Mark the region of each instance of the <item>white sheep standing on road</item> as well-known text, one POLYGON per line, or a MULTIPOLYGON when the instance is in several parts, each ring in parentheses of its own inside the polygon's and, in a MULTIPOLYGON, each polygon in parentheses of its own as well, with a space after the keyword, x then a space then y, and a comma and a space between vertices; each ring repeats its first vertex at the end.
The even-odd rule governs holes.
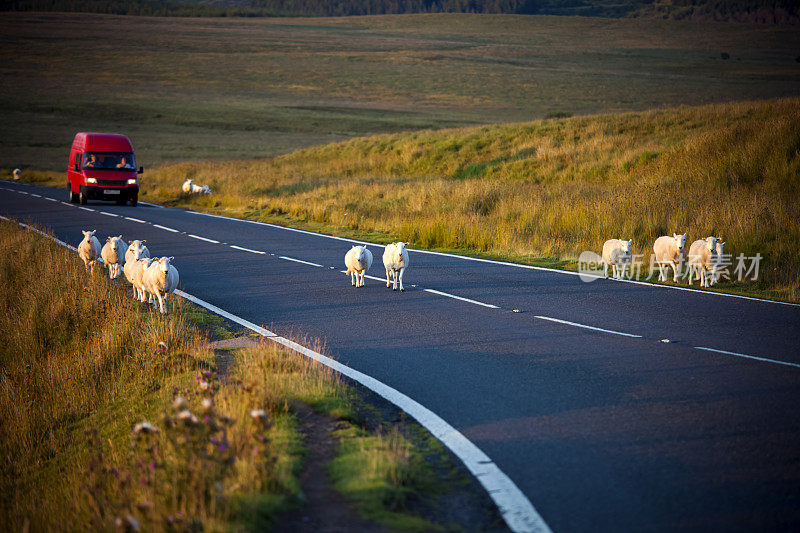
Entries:
POLYGON ((724 250, 724 246, 726 242, 720 240, 720 237, 716 237, 716 257, 713 272, 711 278, 711 285, 716 284, 720 276, 719 271, 722 267, 724 250))
POLYGON ((208 185, 202 185, 202 186, 194 184, 191 179, 187 179, 182 186, 182 192, 189 194, 202 194, 211 195, 211 191, 208 185))
POLYGON ((409 243, 399 242, 387 244, 383 256, 383 261, 386 272, 387 281, 385 286, 390 287, 390 281, 393 281, 393 290, 396 291, 399 285, 400 291, 404 292, 403 281, 403 274, 409 263, 409 256, 406 247, 409 243))
POLYGON ((604 265, 604 276, 608 278, 608 267, 612 265, 612 274, 615 279, 624 279, 626 267, 631 263, 631 246, 632 240, 610 239, 603 244, 602 256, 604 265))
POLYGON ((686 234, 681 234, 674 233, 672 237, 668 236, 661 236, 657 238, 653 246, 654 254, 654 260, 659 269, 659 281, 667 281, 666 270, 667 266, 671 266, 674 273, 674 282, 677 282, 681 269, 684 258, 684 253, 686 234))
POLYGON ((120 236, 114 237, 108 237, 106 242, 103 246, 101 252, 101 256, 109 270, 109 278, 113 279, 119 276, 122 271, 122 265, 124 264, 127 251, 127 246, 120 236))
POLYGON ((158 300, 158 306, 161 313, 166 314, 167 296, 176 289, 179 281, 179 275, 178 270, 170 263, 175 257, 162 257, 152 261, 143 274, 143 281, 144 289, 158 300))
POLYGON ((690 246, 688 257, 688 285, 692 284, 694 273, 701 283, 701 287, 709 287, 716 260, 716 237, 711 236, 694 241, 690 246))
POLYGON ((134 261, 143 258, 149 258, 150 254, 149 250, 144 244, 147 240, 135 240, 133 241, 129 241, 130 246, 128 248, 125 254, 125 261, 126 265, 129 261, 134 261))
POLYGON ((373 260, 373 255, 366 245, 362 246, 354 246, 346 253, 344 261, 347 268, 347 272, 351 277, 351 284, 355 287, 364 287, 364 277, 367 270, 371 267, 373 260))
POLYGON ((88 231, 82 230, 84 237, 78 247, 78 252, 79 256, 84 262, 86 271, 92 270, 91 271, 93 275, 94 266, 100 257, 102 249, 99 240, 94 236, 97 230, 88 231))

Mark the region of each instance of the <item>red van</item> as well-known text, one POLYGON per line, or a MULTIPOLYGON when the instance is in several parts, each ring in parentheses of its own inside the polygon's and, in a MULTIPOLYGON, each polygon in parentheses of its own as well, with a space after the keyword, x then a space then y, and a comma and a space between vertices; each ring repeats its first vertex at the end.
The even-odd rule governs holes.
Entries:
POLYGON ((67 187, 69 191, 70 202, 85 204, 89 198, 116 201, 118 205, 130 201, 131 206, 136 206, 138 199, 138 174, 143 173, 143 167, 136 170, 133 150, 130 140, 123 134, 80 132, 74 138, 69 158, 67 187))

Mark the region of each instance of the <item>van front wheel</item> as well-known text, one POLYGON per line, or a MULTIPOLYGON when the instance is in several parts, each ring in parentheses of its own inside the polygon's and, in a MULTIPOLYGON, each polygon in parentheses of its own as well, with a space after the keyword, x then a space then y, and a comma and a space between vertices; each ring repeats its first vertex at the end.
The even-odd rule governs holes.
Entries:
POLYGON ((68 183, 69 198, 69 202, 72 203, 76 203, 78 200, 78 195, 72 191, 71 187, 68 183))
POLYGON ((78 197, 79 203, 79 204, 84 205, 87 203, 87 196, 85 192, 83 191, 82 190, 79 194, 79 199, 78 197))
POLYGON ((134 195, 130 197, 130 205, 133 207, 137 206, 138 200, 138 195, 134 195))

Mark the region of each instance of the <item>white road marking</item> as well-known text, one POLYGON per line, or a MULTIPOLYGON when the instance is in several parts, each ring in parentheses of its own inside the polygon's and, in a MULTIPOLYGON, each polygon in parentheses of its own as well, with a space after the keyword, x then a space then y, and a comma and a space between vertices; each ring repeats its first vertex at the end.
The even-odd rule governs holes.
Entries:
POLYGON ((78 208, 86 211, 94 212, 95 210, 90 208, 84 207, 80 207, 78 208))
POLYGON ((322 267, 322 265, 315 263, 301 260, 288 257, 284 256, 279 256, 280 259, 282 259, 295 262, 309 265, 317 267, 322 267))
MULTIPOLYGON (((287 231, 299 233, 362 245, 368 245, 383 248, 384 245, 353 239, 340 237, 273 224, 256 221, 210 214, 187 210, 186 213, 264 226, 287 231)), ((455 258, 468 261, 472 261, 525 269, 550 272, 564 275, 577 276, 581 273, 570 271, 508 262, 432 251, 407 248, 410 253, 428 254, 455 258)), ((665 289, 672 289, 686 291, 708 295, 719 296, 776 304, 800 307, 798 303, 785 302, 733 294, 696 289, 632 280, 614 280, 618 281, 665 289)), ((599 279, 603 276, 595 276, 599 279)))
POLYGON ((447 297, 459 300, 478 305, 486 307, 495 309, 499 309, 499 307, 495 305, 485 303, 462 297, 440 291, 435 290, 431 289, 422 289, 427 292, 447 297))
POLYGON ((781 361, 767 358, 759 357, 740 353, 698 346, 694 346, 695 349, 707 351, 729 355, 761 361, 800 368, 800 364, 781 361))
POLYGON ((151 203, 142 201, 138 201, 139 204, 141 204, 153 207, 164 209, 167 207, 156 204, 151 203))
POLYGON ((643 336, 638 335, 600 328, 596 327, 568 321, 540 315, 536 315, 535 318, 572 326, 578 327, 591 330, 623 336, 635 338, 640 338, 643 336))
POLYGON ((107 212, 102 211, 98 212, 103 215, 114 217, 117 217, 121 215, 119 215, 107 212))
POLYGON ((58 202, 58 200, 54 199, 55 198, 45 197, 45 199, 49 201, 58 202))
POLYGON ((187 234, 189 237, 200 240, 212 243, 216 243, 219 244, 219 241, 199 236, 192 234, 187 234))
POLYGON ((157 224, 153 224, 153 226, 161 229, 169 231, 175 233, 179 233, 179 230, 178 230, 164 226, 157 224))
POLYGON ((60 201, 61 204, 72 207, 76 207, 75 205, 67 202, 60 201))
POLYGON ((32 193, 30 193, 30 195, 38 198, 42 198, 42 196, 38 194, 32 193))
POLYGON ((361 384, 400 408, 415 419, 458 457, 481 484, 495 503, 508 526, 513 532, 527 532, 546 533, 551 531, 529 500, 507 475, 480 449, 456 429, 430 410, 406 395, 374 378, 340 363, 332 359, 243 319, 220 308, 182 291, 175 290, 176 294, 305 356, 319 362, 361 384))
POLYGON ((21 194, 28 195, 29 193, 25 191, 17 191, 21 194))
POLYGON ((140 223, 146 223, 146 221, 136 218, 126 216, 125 219, 128 220, 140 223))
POLYGON ((237 246, 235 245, 230 245, 231 248, 247 252, 264 255, 267 253, 265 252, 251 249, 237 246))

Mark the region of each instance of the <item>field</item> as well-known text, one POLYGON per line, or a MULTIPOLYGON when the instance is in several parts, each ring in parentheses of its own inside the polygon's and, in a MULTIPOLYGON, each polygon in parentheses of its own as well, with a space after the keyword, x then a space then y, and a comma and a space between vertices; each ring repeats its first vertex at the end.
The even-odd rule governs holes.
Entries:
MULTIPOLYGON (((130 300, 122 280, 109 281, 104 272, 87 274, 76 254, 11 222, 0 222, 0 303, 5 311, 0 319, 0 492, 0 522, 3 530, 154 530, 199 531, 262 530, 286 519, 285 512, 304 507, 304 465, 322 443, 332 448, 331 482, 323 471, 316 474, 338 491, 363 518, 396 530, 417 531, 441 530, 452 523, 436 523, 435 503, 451 489, 462 499, 466 480, 434 439, 413 422, 389 423, 381 419, 382 406, 370 405, 328 369, 270 343, 223 353, 209 346, 206 331, 231 332, 219 318, 176 298, 165 318, 130 300), (324 437, 311 438, 301 426, 301 417, 314 416, 324 437)), ((474 492, 465 505, 488 509, 486 494, 474 492)))
POLYGON ((497 15, 412 15, 323 19, 196 19, 129 17, 86 14, 37 14, 1 13, 0 18, 0 168, 63 170, 71 138, 80 130, 125 132, 133 139, 139 164, 149 167, 184 161, 220 161, 265 158, 302 148, 372 134, 494 123, 523 122, 551 115, 583 115, 798 95, 800 84, 800 35, 794 29, 760 25, 633 19, 497 15))

